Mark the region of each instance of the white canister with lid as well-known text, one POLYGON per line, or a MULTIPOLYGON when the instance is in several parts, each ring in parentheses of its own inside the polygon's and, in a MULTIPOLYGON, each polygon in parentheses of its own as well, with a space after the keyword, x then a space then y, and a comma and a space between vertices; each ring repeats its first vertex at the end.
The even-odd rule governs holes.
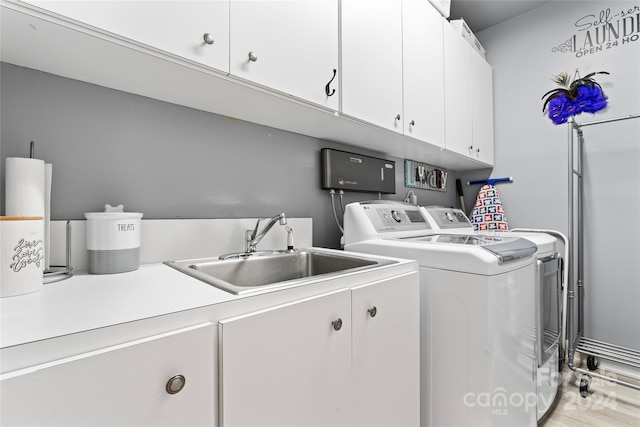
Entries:
POLYGON ((124 212, 123 204, 113 207, 107 204, 104 212, 84 213, 87 220, 87 228, 88 272, 92 274, 109 274, 133 271, 139 268, 141 232, 141 223, 142 213, 124 212))

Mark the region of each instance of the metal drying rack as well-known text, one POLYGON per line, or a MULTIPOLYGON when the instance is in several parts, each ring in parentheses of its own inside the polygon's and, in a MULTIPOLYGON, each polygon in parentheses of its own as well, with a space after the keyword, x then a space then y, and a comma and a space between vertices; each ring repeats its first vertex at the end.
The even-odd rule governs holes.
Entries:
POLYGON ((583 127, 640 118, 640 114, 583 123, 576 123, 572 116, 569 120, 569 131, 568 140, 569 150, 568 197, 569 241, 571 245, 569 264, 569 275, 567 296, 568 300, 566 316, 568 343, 568 365, 571 370, 583 374, 580 383, 580 393, 582 397, 587 397, 591 376, 626 386, 640 391, 640 385, 594 372, 598 367, 599 359, 607 360, 620 364, 640 369, 640 351, 611 344, 585 337, 584 324, 584 228, 583 205, 584 195, 583 172, 584 150, 583 127), (574 365, 574 356, 576 351, 587 355, 587 366, 588 370, 574 365), (575 289, 577 285, 577 329, 574 333, 574 308, 575 289))

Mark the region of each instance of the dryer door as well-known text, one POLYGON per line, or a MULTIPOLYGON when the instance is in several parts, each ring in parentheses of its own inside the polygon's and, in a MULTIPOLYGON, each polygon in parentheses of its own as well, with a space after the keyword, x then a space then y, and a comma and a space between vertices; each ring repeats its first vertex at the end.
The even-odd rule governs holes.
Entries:
POLYGON ((557 350, 557 346, 560 337, 561 307, 561 296, 563 259, 558 256, 554 256, 537 260, 537 304, 538 322, 537 342, 538 366, 542 366, 557 350))

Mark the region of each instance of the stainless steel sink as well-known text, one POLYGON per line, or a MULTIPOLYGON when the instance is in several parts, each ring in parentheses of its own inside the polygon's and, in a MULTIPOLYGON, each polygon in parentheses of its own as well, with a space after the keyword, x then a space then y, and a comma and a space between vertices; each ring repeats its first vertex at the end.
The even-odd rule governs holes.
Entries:
POLYGON ((323 251, 311 249, 302 249, 291 251, 276 251, 241 254, 234 258, 230 259, 208 258, 165 262, 169 266, 218 288, 236 294, 242 294, 270 289, 275 289, 300 285, 317 278, 337 275, 348 272, 364 270, 383 265, 395 263, 391 260, 383 260, 357 255, 335 251, 323 251))

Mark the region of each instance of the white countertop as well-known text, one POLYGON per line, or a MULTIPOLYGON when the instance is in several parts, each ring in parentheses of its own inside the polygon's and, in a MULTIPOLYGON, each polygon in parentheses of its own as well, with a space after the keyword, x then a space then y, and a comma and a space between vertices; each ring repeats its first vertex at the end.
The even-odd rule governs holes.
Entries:
POLYGON ((0 298, 0 312, 2 321, 0 325, 0 347, 5 347, 142 319, 225 302, 239 297, 208 285, 163 264, 145 264, 135 271, 124 273, 104 275, 93 275, 81 272, 66 280, 44 285, 41 291, 19 296, 0 298))
MULTIPOLYGON (((0 373, 7 373, 71 356, 205 322, 215 323, 226 318, 317 296, 321 294, 377 282, 385 279, 418 272, 416 261, 393 259, 395 263, 364 270, 357 270, 338 275, 320 275, 310 281, 272 291, 266 290, 241 296, 221 290, 166 265, 161 261, 210 257, 212 253, 241 252, 242 239, 235 239, 257 221, 249 219, 212 219, 208 220, 149 220, 143 226, 140 268, 132 272, 102 275, 88 274, 84 263, 77 260, 86 259, 84 221, 70 221, 74 276, 64 280, 44 285, 41 290, 30 294, 0 298, 0 373)), ((291 219, 299 247, 311 248, 311 219, 291 219)), ((65 251, 66 222, 52 222, 59 238, 52 238, 52 265, 60 265, 60 259, 55 263, 55 255, 65 251)), ((280 248, 286 245, 287 232, 280 226, 267 237, 264 247, 280 248)), ((360 254, 364 257, 382 259, 387 258, 360 254)), ((317 250, 335 251, 330 249, 313 248, 317 250)))
MULTIPOLYGON (((70 279, 44 285, 41 291, 30 294, 0 298, 0 348, 4 348, 162 315, 209 306, 238 299, 236 295, 220 290, 165 265, 162 261, 208 257, 217 254, 243 250, 245 230, 255 228, 256 218, 235 219, 199 219, 143 220, 139 270, 130 272, 104 275, 87 274, 86 221, 51 221, 52 265, 64 265, 66 261, 67 245, 70 245, 74 274, 70 279), (71 228, 71 242, 67 242, 67 227, 71 228)), ((310 218, 288 218, 289 225, 295 229, 297 247, 310 247, 312 243, 312 222, 310 218)), ((261 242, 261 247, 284 248, 288 242, 285 227, 274 227, 261 242)))
POLYGON ((142 264, 138 270, 120 274, 96 275, 80 272, 68 279, 44 285, 41 291, 23 295, 0 298, 0 348, 3 349, 78 333, 202 308, 217 306, 220 312, 225 312, 226 303, 243 300, 243 305, 255 309, 315 295, 322 292, 374 282, 383 278, 418 270, 416 261, 359 254, 371 258, 396 260, 393 264, 379 266, 369 270, 348 272, 337 276, 319 277, 303 285, 245 295, 235 295, 219 289, 161 263, 142 264))

